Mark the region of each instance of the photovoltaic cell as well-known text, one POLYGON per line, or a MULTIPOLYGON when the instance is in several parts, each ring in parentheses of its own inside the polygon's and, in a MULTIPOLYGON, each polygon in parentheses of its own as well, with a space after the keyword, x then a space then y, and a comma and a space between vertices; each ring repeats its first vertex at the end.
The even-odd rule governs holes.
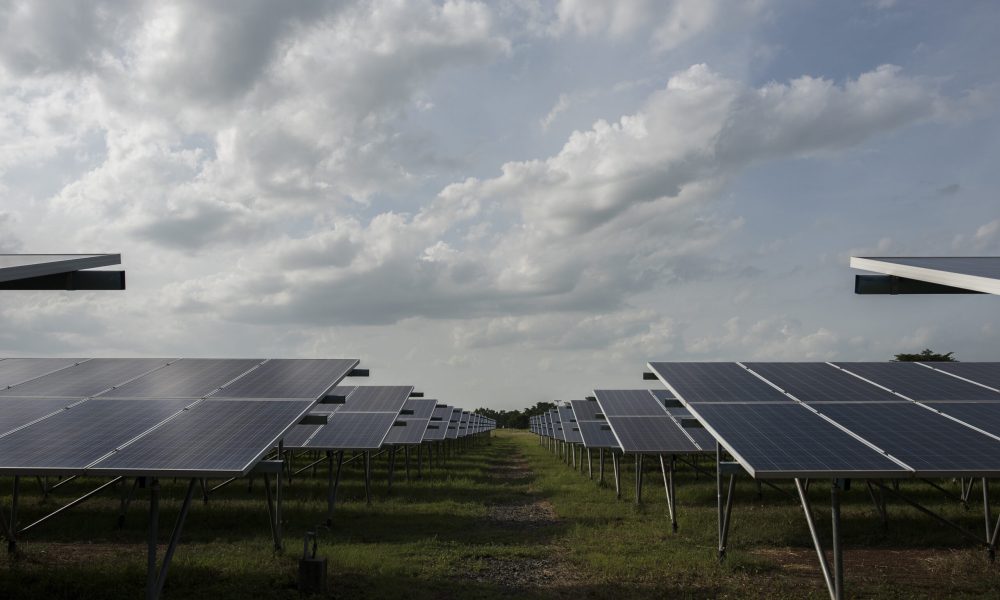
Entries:
POLYGON ((62 369, 0 392, 0 396, 72 397, 90 397, 165 365, 172 359, 116 359, 96 358, 62 369))
POLYGON ((621 416, 609 417, 608 421, 621 443, 622 451, 628 453, 672 453, 681 454, 702 452, 673 420, 665 414, 661 416, 653 416, 631 417, 621 416))
POLYGON ((916 401, 971 400, 1000 401, 1000 393, 944 374, 911 362, 856 362, 854 363, 835 363, 840 367, 865 378, 916 401))
POLYGON ((446 438, 448 422, 454 407, 446 406, 441 407, 436 407, 432 415, 432 419, 425 433, 424 441, 438 441, 446 438))
POLYGON ((308 443, 305 447, 315 449, 344 450, 369 450, 378 449, 382 444, 389 430, 397 419, 397 415, 389 412, 348 412, 338 411, 327 425, 323 426, 308 443))
POLYGON ((619 449, 620 447, 610 427, 606 422, 600 421, 583 421, 579 423, 581 435, 585 447, 597 449, 601 448, 612 449, 619 449))
POLYGON ((73 365, 86 359, 76 358, 7 358, 0 361, 0 388, 6 388, 73 365))
POLYGON ((63 409, 68 405, 79 400, 70 398, 16 398, 8 397, 0 400, 0 435, 27 424, 52 413, 63 409))
POLYGON ((863 404, 828 404, 817 408, 825 415, 915 469, 918 475, 928 475, 963 472, 969 474, 1000 473, 1000 441, 985 435, 912 403, 867 403, 863 404))
POLYGON ((677 408, 670 408, 666 410, 671 417, 700 448, 709 451, 714 450, 716 446, 716 440, 704 427, 682 427, 682 419, 696 419, 687 409, 677 408))
POLYGON ((272 359, 213 394, 211 398, 301 398, 316 399, 340 381, 360 362, 354 359, 272 359))
POLYGON ((78 471, 176 413, 191 403, 191 399, 159 399, 145 402, 93 399, 82 403, 0 438, 0 470, 25 469, 63 473, 78 471))
POLYGON ((446 437, 448 439, 457 439, 459 436, 459 430, 462 413, 461 409, 455 408, 449 421, 446 437))
POLYGON ((437 401, 433 399, 417 398, 409 398, 405 400, 400 417, 410 419, 429 419, 434 412, 437 401))
POLYGON ((871 401, 906 401, 887 391, 825 363, 779 362, 752 362, 745 365, 786 392, 790 393, 803 402, 848 402, 871 401))
POLYGON ((665 416, 665 410, 662 404, 647 390, 595 390, 595 395, 606 417, 619 416, 665 416))
POLYGON ((959 376, 993 388, 1000 389, 1000 363, 992 362, 936 362, 928 365, 951 374, 959 376))
POLYGON ((391 445, 415 445, 421 443, 427 426, 429 421, 426 419, 421 419, 399 418, 390 429, 384 441, 384 444, 391 445))
POLYGON ((254 359, 182 359, 167 366, 152 372, 102 395, 103 398, 201 398, 237 377, 262 361, 254 359))
MULTIPOLYGON (((300 448, 304 447, 308 439, 316 432, 321 429, 325 425, 306 425, 298 424, 289 431, 283 438, 283 445, 287 448, 300 448)), ((332 416, 340 407, 340 405, 318 405, 313 407, 310 414, 324 414, 328 416, 328 419, 332 420, 332 416), (317 410, 322 407, 323 411, 317 410)))
POLYGON ((759 401, 792 403, 791 399, 734 363, 702 362, 658 362, 649 364, 650 368, 688 403, 721 402, 752 402, 759 401))
MULTIPOLYGON (((724 445, 754 477, 764 478, 817 477, 887 477, 908 475, 910 472, 801 405, 793 402, 759 403, 747 404, 703 403, 692 406, 692 411, 702 423, 713 430, 724 445)), ((831 404, 830 407, 854 407, 866 404, 831 404)))
POLYGON ((586 421, 599 420, 597 415, 602 413, 600 406, 596 401, 590 400, 574 400, 570 403, 577 421, 586 421))
MULTIPOLYGON (((125 474, 161 474, 203 472, 227 476, 243 475, 274 445, 284 432, 292 427, 309 409, 312 404, 311 400, 277 399, 271 400, 250 399, 243 401, 213 402, 203 401, 87 470, 92 473, 125 474)), ((148 403, 134 403, 144 407, 148 403)))

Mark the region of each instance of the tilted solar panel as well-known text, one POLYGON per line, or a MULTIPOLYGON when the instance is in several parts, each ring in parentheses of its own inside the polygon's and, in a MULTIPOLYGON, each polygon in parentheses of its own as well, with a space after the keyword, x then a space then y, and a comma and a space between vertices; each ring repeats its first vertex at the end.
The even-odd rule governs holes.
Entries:
POLYGON ((417 398, 408 398, 404 403, 400 415, 406 418, 429 419, 434 412, 437 401, 433 399, 417 398))
POLYGON ((73 365, 87 359, 77 358, 7 358, 0 361, 0 389, 9 387, 73 365))
POLYGON ((610 425, 602 421, 582 421, 578 423, 583 443, 586 448, 601 449, 599 448, 612 449, 620 449, 620 446, 611 429, 610 425))
POLYGON ((793 402, 792 400, 742 367, 734 363, 700 362, 657 362, 649 364, 650 369, 681 399, 686 403, 721 402, 793 402))
MULTIPOLYGON (((752 476, 759 478, 829 477, 846 477, 871 478, 908 476, 911 471, 899 465, 864 443, 858 440, 800 404, 792 402, 764 403, 700 403, 692 406, 691 411, 737 459, 752 476)), ((829 404, 833 407, 848 406, 865 406, 865 404, 829 404)))
POLYGON ((745 365, 786 392, 790 393, 803 402, 847 402, 870 401, 906 401, 887 391, 826 363, 764 362, 752 362, 745 365))
POLYGON ((579 425, 576 419, 571 406, 559 406, 558 408, 564 441, 574 444, 578 443, 582 443, 582 437, 580 433, 579 425))
MULTIPOLYGON (((325 425, 307 425, 299 424, 294 427, 282 438, 284 447, 289 448, 302 448, 311 437, 325 425)), ((323 414, 327 415, 328 419, 333 419, 332 415, 340 408, 340 405, 317 405, 312 408, 310 414, 323 414), (322 407, 326 410, 321 411, 317 409, 322 407)))
POLYGON ((462 413, 461 409, 457 408, 454 408, 447 427, 446 439, 457 439, 459 436, 459 429, 462 413))
POLYGON ((979 383, 996 389, 1000 389, 1000 363, 994 362, 935 362, 933 363, 925 363, 921 366, 929 367, 979 383))
POLYGON ((82 399, 64 398, 20 398, 6 397, 0 400, 0 435, 63 409, 72 403, 77 402, 82 399))
POLYGON ((908 403, 825 404, 817 407, 820 412, 916 470, 918 476, 948 476, 958 473, 973 475, 1000 475, 1000 441, 942 416, 924 407, 908 403))
POLYGON ((454 407, 446 406, 441 406, 435 408, 430 422, 424 436, 424 441, 439 441, 446 438, 447 432, 448 422, 454 407))
POLYGON ((924 367, 912 362, 857 362, 853 363, 834 363, 839 367, 865 378, 916 401, 973 400, 1000 401, 1000 393, 924 367))
POLYGON ((412 391, 413 386, 357 386, 347 398, 342 411, 355 412, 390 412, 398 414, 412 391))
POLYGON ((666 414, 663 405, 647 390, 595 390, 595 395, 606 417, 619 416, 662 416, 666 414))
POLYGON ((360 362, 355 359, 271 359, 213 394, 211 398, 301 398, 316 399, 342 380, 360 362))
POLYGON ((124 383, 165 365, 173 359, 118 359, 96 358, 48 374, 0 392, 0 396, 71 397, 90 397, 124 383))
POLYGON ((429 422, 427 419, 421 419, 399 418, 390 429, 383 443, 389 445, 415 445, 421 443, 426 429, 429 422))
POLYGON ((102 395, 105 398, 199 398, 209 394, 262 362, 256 359, 181 359, 102 395))
POLYGON ((929 407, 993 435, 1000 437, 1000 403, 982 402, 958 402, 924 403, 929 407))
POLYGON ((397 419, 397 415, 389 412, 350 412, 338 411, 328 424, 322 427, 309 441, 305 447, 315 449, 344 450, 371 450, 380 448, 389 430, 397 419))
POLYGON ((702 451, 686 433, 675 420, 670 417, 659 400, 647 390, 594 390, 597 400, 624 453, 696 453, 702 451))
MULTIPOLYGON (((203 473, 218 476, 236 476, 246 474, 278 440, 290 428, 309 411, 313 401, 288 399, 248 399, 243 401, 210 402, 202 401, 88 469, 89 473, 161 475, 203 473)), ((136 403, 144 407, 148 403, 136 403)))
POLYGON ((147 402, 131 402, 123 400, 91 399, 0 438, 0 472, 10 472, 14 470, 31 470, 36 473, 48 472, 68 474, 80 471, 98 459, 175 414, 193 401, 189 399, 158 399, 147 402))
POLYGON ((602 414, 600 406, 595 400, 572 400, 571 405, 577 422, 584 421, 600 420, 598 416, 602 414))

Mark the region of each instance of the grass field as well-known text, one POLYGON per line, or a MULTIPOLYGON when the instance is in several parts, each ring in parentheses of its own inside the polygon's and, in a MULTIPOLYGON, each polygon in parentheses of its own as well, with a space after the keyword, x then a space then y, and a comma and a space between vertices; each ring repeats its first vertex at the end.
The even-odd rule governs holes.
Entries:
MULTIPOLYGON (((406 482, 399 472, 391 494, 386 493, 384 459, 377 460, 375 501, 370 508, 364 502, 360 470, 346 467, 334 527, 321 531, 319 554, 329 558, 330 598, 496 598, 827 597, 806 526, 790 484, 780 486, 790 494, 766 488, 758 500, 756 486, 746 478, 738 484, 727 561, 716 562, 716 503, 714 479, 680 470, 677 480, 680 531, 672 534, 658 473, 648 472, 643 506, 632 503, 631 469, 624 468, 622 500, 616 500, 613 487, 602 488, 564 464, 526 432, 497 431, 490 442, 457 454, 416 481, 406 482)), ((325 518, 325 471, 295 479, 285 496, 285 552, 273 553, 262 490, 238 482, 193 505, 166 584, 164 598, 297 598, 296 577, 303 533, 325 518)), ((862 485, 844 495, 843 511, 847 592, 851 597, 1000 597, 1000 566, 987 562, 984 551, 944 526, 890 499, 888 531, 884 531, 862 485)), ((140 489, 123 530, 115 528, 120 495, 110 489, 30 533, 17 556, 0 557, 0 598, 137 598, 144 593, 147 495, 140 489)), ((22 481, 21 525, 98 485, 100 481, 75 481, 62 487, 45 505, 32 480, 22 481)), ((926 485, 909 484, 903 487, 908 494, 975 532, 983 530, 981 510, 967 510, 926 485)), ((185 482, 164 480, 160 540, 165 544, 185 488, 185 482)), ((828 487, 815 485, 811 493, 822 532, 828 532, 828 487)), ((3 505, 9 507, 10 479, 2 479, 3 505)))

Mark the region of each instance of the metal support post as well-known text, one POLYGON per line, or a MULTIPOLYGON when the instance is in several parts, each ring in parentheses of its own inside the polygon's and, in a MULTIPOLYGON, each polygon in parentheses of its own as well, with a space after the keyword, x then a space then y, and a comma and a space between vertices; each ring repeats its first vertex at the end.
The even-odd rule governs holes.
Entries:
POLYGON ((159 511, 159 497, 160 487, 158 479, 153 479, 150 488, 150 503, 147 560, 147 600, 155 600, 156 596, 156 584, 157 575, 156 568, 158 523, 159 511))
POLYGON ((717 491, 718 529, 719 542, 718 547, 718 557, 721 562, 724 559, 727 547, 731 513, 734 494, 735 482, 735 474, 731 474, 729 478, 728 489, 725 500, 723 500, 723 469, 722 462, 723 452, 721 444, 717 443, 716 447, 717 459, 717 471, 716 475, 717 491))
POLYGON ((589 448, 586 449, 587 455, 588 475, 590 480, 593 480, 593 463, 592 450, 589 448))
POLYGON ((621 496, 619 462, 618 454, 612 450, 612 460, 614 472, 616 493, 616 498, 620 500, 621 496))
POLYGON ((344 451, 337 451, 337 464, 334 476, 332 452, 327 452, 328 462, 328 471, 327 524, 328 526, 332 525, 337 493, 339 485, 344 456, 344 451))
MULTIPOLYGON (((397 448, 396 446, 392 446, 390 451, 388 463, 388 473, 387 492, 391 493, 392 486, 394 473, 395 461, 396 456, 397 448)), ((366 476, 367 479, 367 473, 366 476)))
POLYGON ((643 470, 642 472, 643 464, 643 455, 636 452, 635 459, 635 502, 637 505, 641 504, 642 482, 643 470))
POLYGON ((604 474, 605 468, 604 449, 600 447, 599 452, 599 483, 602 487, 605 483, 604 474))
POLYGON ((837 480, 833 480, 831 487, 831 528, 833 552, 834 588, 834 596, 835 600, 841 600, 843 596, 844 581, 843 550, 841 541, 840 520, 840 484, 837 480))
POLYGON ((813 518, 811 508, 807 496, 807 491, 804 484, 801 479, 795 478, 795 483, 804 512, 807 523, 820 564, 821 571, 831 597, 834 600, 839 600, 836 595, 836 589, 831 572, 829 564, 819 538, 813 518))
POLYGON ((661 469, 663 475, 669 516, 671 521, 672 529, 675 533, 678 529, 675 507, 674 482, 674 458, 672 455, 669 464, 669 470, 663 456, 661 454, 659 458, 661 469))
MULTIPOLYGON (((189 483, 188 489, 179 514, 175 523, 167 549, 155 580, 155 588, 151 590, 147 588, 147 597, 151 600, 159 598, 162 591, 173 556, 179 541, 184 522, 188 512, 196 483, 196 479, 192 478, 189 483)), ((155 533, 150 537, 154 542, 152 549, 153 564, 155 568, 155 556, 156 552, 155 537, 155 533)), ((150 581, 149 575, 146 581, 150 581)))
POLYGON ((994 538, 992 527, 992 518, 990 502, 989 480, 983 476, 982 480, 984 513, 987 551, 988 557, 991 562, 995 561, 996 556, 995 547, 991 542, 994 538))
POLYGON ((371 455, 370 451, 364 451, 364 479, 366 499, 366 504, 370 507, 372 503, 371 492, 371 455))
POLYGON ((12 488, 12 500, 9 524, 6 528, 6 532, 8 539, 8 552, 13 553, 17 551, 17 516, 19 500, 20 477, 15 475, 13 479, 12 488))

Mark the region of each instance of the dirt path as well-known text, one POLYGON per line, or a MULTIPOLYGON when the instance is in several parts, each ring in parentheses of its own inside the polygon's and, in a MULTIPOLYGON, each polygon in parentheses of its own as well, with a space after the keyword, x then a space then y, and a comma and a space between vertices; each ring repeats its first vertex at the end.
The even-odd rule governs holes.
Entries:
MULTIPOLYGON (((546 498, 528 492, 529 486, 536 476, 523 454, 515 450, 506 456, 503 462, 490 468, 488 475, 500 485, 516 487, 523 489, 523 500, 489 505, 488 518, 492 526, 523 532, 527 540, 536 537, 559 525, 561 521, 553 506, 546 498)), ((489 556, 481 558, 482 569, 471 575, 478 582, 498 586, 513 592, 539 592, 573 584, 578 579, 565 558, 565 549, 550 541, 542 547, 546 550, 541 557, 515 556, 489 556)))

